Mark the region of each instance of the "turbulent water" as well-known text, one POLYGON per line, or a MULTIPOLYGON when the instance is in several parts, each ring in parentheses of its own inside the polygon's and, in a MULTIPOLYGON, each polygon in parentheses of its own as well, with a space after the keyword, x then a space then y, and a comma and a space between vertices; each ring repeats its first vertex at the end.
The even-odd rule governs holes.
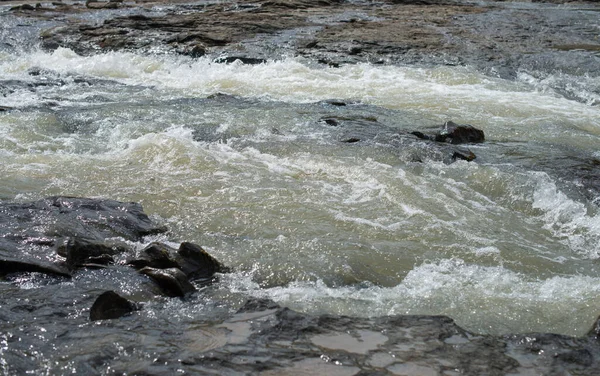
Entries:
MULTIPOLYGON (((600 159, 600 117, 593 93, 580 92, 577 101, 554 90, 548 82, 567 78, 548 76, 543 81, 524 71, 515 81, 489 77, 467 67, 405 67, 360 65, 332 68, 290 58, 258 65, 212 63, 209 59, 112 53, 82 57, 65 48, 52 53, 4 48, 0 50, 1 105, 13 108, 0 114, 0 199, 8 201, 28 201, 52 195, 99 197, 140 202, 149 215, 172 230, 160 240, 197 242, 235 271, 206 292, 212 310, 244 295, 265 297, 301 312, 370 316, 401 314, 445 314, 470 331, 495 334, 537 331, 581 335, 587 331, 600 312, 600 214, 593 195, 586 194, 579 180, 561 169, 560 160, 573 155, 600 159), (439 126, 448 120, 470 124, 485 131, 486 143, 467 147, 477 155, 476 161, 448 163, 441 148, 417 139, 408 132, 439 126), (324 118, 342 119, 338 128, 325 123, 324 118), (351 137, 362 139, 355 143, 341 142, 351 137), (348 104, 339 107, 332 99, 348 104)), ((195 304, 176 302, 145 314, 179 315, 191 321, 209 315, 195 304)), ((577 77, 577 89, 596 84, 593 77, 577 77)), ((23 281, 19 289, 34 289, 40 282, 23 281)), ((77 283, 94 283, 94 273, 77 283)))

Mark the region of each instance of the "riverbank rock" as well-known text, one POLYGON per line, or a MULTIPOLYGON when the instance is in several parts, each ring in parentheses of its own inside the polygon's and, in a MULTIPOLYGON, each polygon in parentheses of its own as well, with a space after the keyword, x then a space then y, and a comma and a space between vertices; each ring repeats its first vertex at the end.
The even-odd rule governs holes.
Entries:
POLYGON ((170 268, 160 269, 148 267, 145 267, 139 270, 140 273, 148 276, 159 286, 166 296, 173 297, 183 297, 197 290, 190 282, 185 274, 178 268, 170 268))
POLYGON ((128 264, 137 269, 148 267, 159 269, 177 268, 183 272, 187 278, 194 280, 198 279, 205 280, 213 277, 215 273, 224 272, 229 272, 228 268, 224 266, 217 260, 209 254, 200 246, 192 243, 186 242, 181 243, 177 250, 162 243, 155 242, 149 245, 141 251, 139 257, 128 261, 128 264))
POLYGON ((116 319, 127 315, 135 311, 139 310, 141 306, 122 297, 113 291, 108 291, 101 294, 95 301, 90 310, 90 320, 92 321, 112 319, 116 319))
POLYGON ((104 239, 118 238, 128 241, 140 241, 145 236, 166 232, 166 227, 153 223, 143 211, 141 205, 131 202, 85 198, 57 196, 32 202, 16 203, 0 203, 0 264, 3 273, 24 272, 39 272, 64 276, 71 276, 68 266, 72 269, 87 263, 99 262, 99 257, 106 259, 103 255, 111 256, 123 250, 117 246, 108 245, 104 239), (58 257, 57 252, 67 258, 58 257))

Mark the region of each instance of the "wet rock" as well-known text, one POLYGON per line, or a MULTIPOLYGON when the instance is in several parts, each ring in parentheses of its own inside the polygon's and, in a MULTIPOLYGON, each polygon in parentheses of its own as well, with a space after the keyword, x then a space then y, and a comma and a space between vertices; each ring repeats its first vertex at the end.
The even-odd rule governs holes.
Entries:
POLYGON ((23 5, 18 5, 11 8, 10 7, 10 11, 34 11, 35 9, 35 7, 33 5, 29 4, 21 4, 23 5))
POLYGON ((154 224, 143 211, 139 204, 107 200, 56 196, 34 202, 16 203, 0 203, 0 265, 4 266, 3 270, 9 272, 35 271, 44 273, 68 276, 69 272, 61 259, 56 256, 56 252, 67 258, 71 269, 87 263, 95 263, 101 258, 107 259, 104 255, 111 256, 127 250, 113 243, 107 243, 104 239, 117 238, 132 241, 140 241, 146 235, 164 232, 166 228, 154 224))
POLYGON ((484 132, 470 125, 460 125, 448 120, 442 127, 442 128, 435 133, 431 134, 427 134, 420 131, 416 131, 410 132, 420 139, 429 140, 437 142, 443 142, 452 144, 477 143, 485 142, 484 132))
POLYGON ((163 269, 176 268, 183 272, 186 277, 192 280, 197 279, 206 280, 212 278, 215 273, 230 271, 201 247, 195 244, 187 242, 182 242, 178 250, 161 243, 152 243, 140 252, 140 257, 134 260, 131 260, 127 263, 137 269, 141 269, 147 267, 158 269, 163 269))
POLYGON ((132 250, 123 243, 114 243, 104 242, 81 238, 68 238, 60 244, 57 249, 57 253, 62 256, 66 257, 67 266, 72 270, 87 264, 100 264, 105 265, 114 262, 112 256, 122 253, 130 252, 132 250))
POLYGON ((600 341, 600 316, 593 325, 587 335, 596 339, 600 341))
POLYGON ((161 269, 172 268, 179 268, 180 266, 178 262, 174 260, 175 254, 175 250, 172 248, 162 243, 154 242, 145 247, 140 253, 140 257, 134 260, 127 261, 129 262, 127 263, 137 269, 148 267, 161 269))
POLYGON ((449 121, 444 124, 443 129, 437 134, 435 140, 439 142, 448 142, 452 144, 475 143, 480 143, 485 141, 484 132, 470 125, 460 125, 450 121, 449 121))
POLYGON ((239 61, 243 64, 254 65, 263 64, 267 62, 267 60, 259 58, 255 58, 240 56, 230 56, 226 57, 221 57, 214 60, 214 62, 219 63, 224 63, 228 64, 233 63, 237 61, 239 61))
POLYGON ((339 121, 337 119, 333 118, 324 118, 320 120, 328 125, 333 126, 335 126, 334 127, 339 125, 339 121))
POLYGON ((204 279, 211 278, 216 273, 223 273, 230 272, 229 268, 223 265, 201 247, 195 244, 187 242, 182 242, 178 250, 178 254, 180 257, 180 269, 191 279, 204 279))
POLYGON ((185 274, 180 269, 176 268, 158 269, 149 267, 145 267, 139 270, 140 273, 149 276, 161 289, 166 296, 173 297, 182 297, 197 290, 190 282, 185 274))
POLYGON ((2 250, 0 250, 0 277, 6 276, 7 274, 29 272, 35 272, 71 278, 70 271, 66 267, 41 260, 35 260, 27 259, 29 260, 7 259, 2 257, 2 250))
POLYGON ((464 160, 469 162, 474 160, 477 156, 471 151, 455 151, 452 155, 452 160, 464 160))
POLYGON ((90 320, 92 321, 114 319, 122 317, 132 313, 133 312, 142 308, 139 305, 122 297, 113 291, 108 291, 101 294, 94 302, 90 310, 90 320))
POLYGON ((188 46, 187 46, 182 49, 178 50, 179 53, 183 55, 189 56, 193 58, 198 58, 206 55, 207 51, 207 47, 200 43, 197 44, 188 46))

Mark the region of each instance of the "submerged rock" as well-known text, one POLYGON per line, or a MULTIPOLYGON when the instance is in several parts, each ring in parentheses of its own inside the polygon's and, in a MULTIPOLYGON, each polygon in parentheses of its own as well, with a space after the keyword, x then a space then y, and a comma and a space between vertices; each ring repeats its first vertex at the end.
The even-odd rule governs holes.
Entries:
POLYGON ((140 309, 139 305, 122 297, 113 291, 107 291, 100 295, 95 301, 90 310, 90 320, 93 321, 99 320, 114 319, 122 317, 140 309))

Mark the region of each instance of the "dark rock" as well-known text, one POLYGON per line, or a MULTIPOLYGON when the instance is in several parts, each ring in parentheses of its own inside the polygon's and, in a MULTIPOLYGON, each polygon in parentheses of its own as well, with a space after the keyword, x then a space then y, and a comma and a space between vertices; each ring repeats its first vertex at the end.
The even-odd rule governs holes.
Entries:
POLYGON ((187 242, 182 242, 177 253, 180 257, 179 261, 181 270, 191 279, 202 279, 211 278, 216 273, 223 273, 231 271, 217 260, 209 254, 201 247, 195 244, 187 242))
POLYGON ((425 140, 431 140, 430 136, 427 135, 419 131, 414 131, 410 133, 414 135, 417 137, 417 138, 425 140))
POLYGON ((140 257, 127 263, 137 269, 141 269, 147 267, 158 269, 163 269, 176 268, 182 271, 187 278, 192 279, 209 279, 213 277, 215 273, 230 271, 198 245, 187 242, 182 242, 178 250, 176 250, 162 243, 152 243, 140 252, 140 257))
POLYGON ((175 267, 179 268, 179 264, 173 259, 176 250, 162 243, 155 242, 150 244, 141 251, 138 259, 128 261, 128 264, 137 269, 148 267, 162 269, 175 267))
POLYGON ((0 112, 4 112, 11 111, 13 108, 6 106, 0 106, 0 112))
POLYGON ((473 152, 469 151, 464 152, 462 151, 455 151, 452 156, 452 160, 458 160, 473 161, 476 157, 476 156, 473 152))
POLYGON ((435 141, 440 142, 448 142, 452 144, 475 143, 480 143, 485 141, 484 132, 470 125, 460 125, 448 120, 444 125, 441 131, 435 136, 435 141))
POLYGON ((353 138, 346 139, 341 141, 341 142, 346 143, 355 143, 360 141, 360 139, 359 138, 351 137, 353 138))
POLYGON ((0 262, 5 273, 34 271, 50 274, 69 276, 69 272, 56 258, 56 252, 67 258, 70 266, 74 268, 87 263, 97 263, 98 257, 108 260, 105 255, 110 256, 128 250, 120 244, 107 242, 103 239, 119 237, 131 241, 140 241, 146 235, 164 232, 165 228, 152 223, 139 204, 107 200, 67 197, 52 197, 38 201, 23 203, 0 203, 0 262))
POLYGON ((427 134, 420 131, 409 132, 417 137, 417 138, 425 140, 431 140, 437 142, 443 142, 452 144, 477 143, 485 142, 484 132, 470 125, 460 125, 448 120, 442 127, 441 129, 436 132, 431 134, 427 134))
POLYGON ((0 259, 0 277, 14 273, 31 272, 35 272, 71 278, 69 270, 65 267, 41 260, 14 260, 0 259))
POLYGON ((323 119, 320 120, 324 122, 328 125, 333 126, 338 126, 339 124, 338 120, 334 118, 325 118, 323 119))
POLYGON ((11 8, 10 7, 10 11, 31 11, 35 10, 35 7, 29 4, 21 4, 23 5, 18 5, 11 8))
POLYGON ((327 100, 323 102, 325 103, 333 106, 342 107, 347 106, 347 103, 343 101, 334 99, 330 99, 332 100, 327 100))
POLYGON ((158 269, 149 267, 145 267, 139 270, 140 273, 149 276, 161 289, 166 296, 173 297, 182 297, 197 290, 189 281, 184 273, 180 269, 176 268, 158 269))
POLYGON ((229 64, 234 62, 239 61, 244 64, 253 65, 263 64, 267 62, 267 60, 259 58, 254 58, 239 56, 229 56, 227 57, 221 57, 214 60, 214 62, 219 63, 224 63, 229 64))
POLYGON ((194 44, 196 45, 185 47, 181 53, 181 54, 192 57, 193 58, 198 58, 206 55, 206 47, 202 44, 194 44))
POLYGON ((101 294, 95 301, 90 310, 90 321, 113 319, 120 318, 142 308, 139 305, 122 297, 113 291, 108 291, 101 294))
POLYGON ((273 301, 269 299, 263 299, 258 298, 254 299, 250 299, 236 312, 238 313, 253 312, 257 312, 274 309, 279 309, 281 308, 278 304, 273 301))
POLYGON ((131 249, 123 244, 119 244, 104 242, 81 238, 69 238, 58 246, 57 253, 66 257, 66 262, 71 271, 86 264, 107 264, 114 261, 112 257, 117 254, 131 251, 131 249))

